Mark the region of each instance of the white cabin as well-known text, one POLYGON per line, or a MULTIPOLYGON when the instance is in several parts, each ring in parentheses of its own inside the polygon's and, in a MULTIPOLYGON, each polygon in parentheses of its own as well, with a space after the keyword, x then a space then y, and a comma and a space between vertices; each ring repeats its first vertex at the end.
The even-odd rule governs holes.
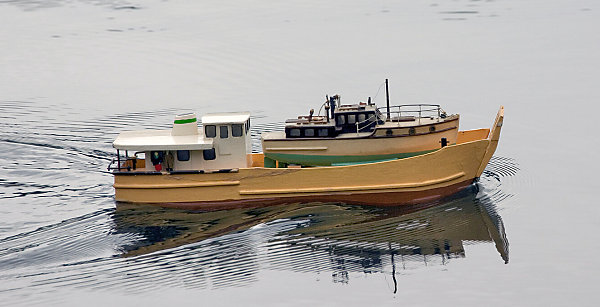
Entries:
POLYGON ((162 171, 175 172, 198 171, 214 171, 249 167, 251 162, 248 156, 251 152, 250 121, 250 112, 236 112, 234 113, 222 113, 208 114, 202 117, 203 128, 198 127, 196 115, 192 113, 177 115, 171 130, 158 130, 128 131, 120 133, 113 143, 113 147, 118 150, 125 150, 129 156, 133 153, 132 159, 143 153, 145 157, 144 166, 132 167, 138 171, 162 171))
MULTIPOLYGON (((251 152, 252 146, 250 132, 250 112, 232 112, 230 113, 218 113, 208 114, 202 117, 204 139, 212 141, 215 159, 209 161, 204 156, 204 161, 209 169, 242 168, 252 166, 247 157, 251 152)), ((204 155, 208 152, 204 150, 204 155)))

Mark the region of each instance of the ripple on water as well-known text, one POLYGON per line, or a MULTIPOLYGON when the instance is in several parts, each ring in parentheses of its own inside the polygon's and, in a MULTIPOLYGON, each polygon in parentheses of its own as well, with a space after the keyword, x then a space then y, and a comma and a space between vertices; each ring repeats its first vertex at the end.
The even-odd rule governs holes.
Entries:
MULTIPOLYGON (((6 0, 4 1, 0 1, 0 4, 11 4, 21 8, 25 10, 35 10, 53 8, 68 5, 74 1, 64 0, 6 0)), ((106 6, 116 10, 133 10, 141 8, 135 5, 130 2, 125 0, 78 0, 77 2, 85 3, 98 6, 106 6)))
POLYGON ((481 201, 487 201, 492 202, 497 205, 513 197, 521 189, 526 189, 531 187, 531 182, 527 173, 522 170, 515 159, 507 157, 493 156, 485 170, 479 181, 482 191, 486 193, 481 197, 481 201))
POLYGON ((447 265, 453 261, 467 256, 464 247, 469 242, 493 242, 502 260, 508 261, 508 245, 501 218, 496 211, 497 202, 474 187, 445 201, 425 206, 384 209, 333 203, 294 203, 262 208, 206 212, 191 212, 139 205, 118 204, 116 210, 107 209, 1 240, 0 266, 14 268, 1 274, 0 279, 11 284, 9 293, 18 294, 20 290, 52 291, 72 287, 88 289, 123 291, 127 293, 141 293, 164 287, 207 289, 244 286, 257 282, 259 273, 264 270, 303 272, 317 274, 329 273, 333 282, 350 283, 354 273, 382 274, 398 276, 426 266, 431 267, 447 265), (16 285, 11 280, 19 280, 16 285))
POLYGON ((453 16, 441 18, 446 21, 462 21, 471 19, 474 17, 497 17, 498 13, 496 12, 497 8, 494 7, 493 1, 468 1, 464 2, 458 1, 451 1, 453 2, 440 3, 431 6, 441 10, 438 13, 445 16, 453 16))
MULTIPOLYGON (((336 203, 291 203, 262 208, 207 212, 194 212, 133 205, 119 204, 114 208, 110 176, 102 171, 112 154, 111 142, 119 131, 149 128, 169 129, 173 115, 182 110, 164 109, 152 112, 123 113, 100 117, 83 115, 74 121, 68 116, 47 116, 53 120, 41 124, 20 119, 45 110, 42 105, 28 103, 22 113, 9 116, 0 135, 0 149, 14 153, 11 157, 0 157, 0 163, 6 166, 0 178, 1 198, 11 203, 5 215, 19 221, 0 230, 4 237, 0 241, 0 267, 9 268, 0 272, 0 291, 18 301, 31 292, 48 292, 70 288, 141 293, 166 287, 198 289, 212 289, 245 286, 258 282, 261 270, 288 271, 330 275, 332 283, 351 283, 355 273, 382 274, 395 277, 425 267, 443 266, 466 256, 465 244, 493 243, 502 261, 508 261, 508 242, 498 210, 514 195, 507 186, 520 170, 513 158, 493 157, 477 185, 457 195, 439 202, 421 206, 382 209, 336 203), (47 215, 44 219, 32 214, 47 215)), ((266 122, 262 116, 253 119, 252 139, 259 146, 260 132, 283 130, 283 122, 266 122)), ((16 106, 14 102, 0 102, 0 111, 16 106)))

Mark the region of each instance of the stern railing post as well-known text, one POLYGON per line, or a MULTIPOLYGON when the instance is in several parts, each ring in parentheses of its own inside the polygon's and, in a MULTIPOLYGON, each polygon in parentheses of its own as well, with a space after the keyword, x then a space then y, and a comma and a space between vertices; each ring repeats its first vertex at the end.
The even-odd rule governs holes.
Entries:
POLYGON ((120 157, 120 151, 121 150, 117 149, 117 161, 118 165, 117 168, 119 172, 121 168, 120 157))

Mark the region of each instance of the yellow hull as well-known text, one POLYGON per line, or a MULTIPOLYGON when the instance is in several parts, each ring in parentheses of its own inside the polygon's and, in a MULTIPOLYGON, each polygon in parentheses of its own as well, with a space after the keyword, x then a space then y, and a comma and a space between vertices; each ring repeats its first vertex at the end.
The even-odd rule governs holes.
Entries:
MULTIPOLYGON (((467 186, 480 176, 496 148, 503 119, 503 108, 501 108, 491 132, 486 129, 459 132, 456 145, 451 145, 431 153, 404 159, 356 165, 303 168, 269 168, 259 167, 243 168, 236 171, 223 173, 187 174, 169 174, 157 175, 128 173, 115 174, 115 193, 117 201, 140 203, 157 203, 174 206, 199 208, 226 205, 241 206, 247 204, 266 204, 278 200, 305 199, 380 204, 400 204, 425 202, 454 193, 467 186)), ((257 154, 252 160, 258 160, 263 154, 257 154)))

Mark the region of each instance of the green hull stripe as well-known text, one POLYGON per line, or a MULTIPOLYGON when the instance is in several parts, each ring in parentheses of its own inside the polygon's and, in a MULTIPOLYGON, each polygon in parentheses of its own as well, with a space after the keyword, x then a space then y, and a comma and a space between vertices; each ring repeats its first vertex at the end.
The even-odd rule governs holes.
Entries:
POLYGON ((176 124, 183 124, 196 122, 198 120, 195 118, 190 118, 192 119, 188 119, 176 120, 173 122, 176 124))
POLYGON ((377 162, 396 159, 401 159, 429 153, 437 150, 438 149, 425 151, 408 153, 403 153, 379 155, 351 156, 339 156, 317 155, 286 154, 276 153, 266 153, 264 157, 270 159, 292 164, 309 165, 319 166, 338 165, 336 166, 359 164, 377 162))

